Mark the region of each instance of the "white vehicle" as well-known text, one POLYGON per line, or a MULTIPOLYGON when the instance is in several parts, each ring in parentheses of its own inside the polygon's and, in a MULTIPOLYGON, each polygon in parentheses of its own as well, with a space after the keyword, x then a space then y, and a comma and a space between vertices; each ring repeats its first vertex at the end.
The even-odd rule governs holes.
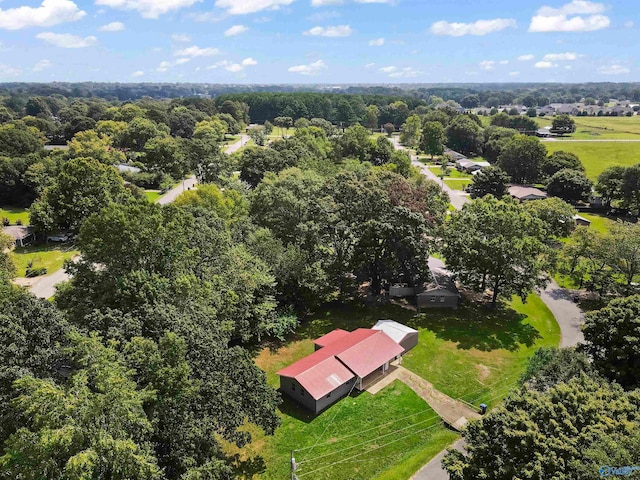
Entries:
POLYGON ((47 241, 56 242, 66 242, 70 240, 71 236, 67 234, 61 234, 55 234, 47 236, 47 241))

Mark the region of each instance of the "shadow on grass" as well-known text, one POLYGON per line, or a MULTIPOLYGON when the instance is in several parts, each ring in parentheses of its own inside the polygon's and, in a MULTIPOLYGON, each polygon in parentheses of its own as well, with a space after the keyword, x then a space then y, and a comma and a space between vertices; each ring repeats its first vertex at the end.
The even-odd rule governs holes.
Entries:
POLYGON ((239 454, 236 454, 228 458, 228 462, 232 465, 234 479, 245 479, 249 480, 254 478, 257 475, 264 473, 266 470, 266 465, 263 457, 259 456, 243 460, 241 459, 239 454))
POLYGON ((281 394, 282 400, 281 404, 278 406, 278 410, 284 415, 294 418, 299 421, 306 423, 310 423, 316 418, 315 414, 298 403, 285 394, 281 394))

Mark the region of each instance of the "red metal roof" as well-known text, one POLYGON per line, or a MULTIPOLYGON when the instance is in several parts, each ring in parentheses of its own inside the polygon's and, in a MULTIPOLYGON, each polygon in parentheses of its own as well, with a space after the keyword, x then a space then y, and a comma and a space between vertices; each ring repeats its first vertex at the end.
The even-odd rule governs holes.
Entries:
POLYGON ((297 376, 296 379, 314 399, 318 400, 355 377, 353 373, 338 360, 334 357, 330 357, 297 376))
POLYGON ((323 347, 327 346, 327 345, 344 337, 351 332, 346 331, 342 329, 336 329, 320 337, 314 341, 314 344, 323 347))
MULTIPOLYGON (((333 334, 334 340, 308 356, 277 372, 281 376, 295 378, 313 397, 317 399, 330 392, 356 375, 360 377, 364 377, 395 357, 403 353, 404 349, 383 332, 378 330, 364 329, 358 329, 352 332, 338 333, 333 334), (337 382, 341 382, 328 390, 329 386, 337 382)), ((321 340, 335 332, 340 332, 337 330, 318 339, 321 340)))

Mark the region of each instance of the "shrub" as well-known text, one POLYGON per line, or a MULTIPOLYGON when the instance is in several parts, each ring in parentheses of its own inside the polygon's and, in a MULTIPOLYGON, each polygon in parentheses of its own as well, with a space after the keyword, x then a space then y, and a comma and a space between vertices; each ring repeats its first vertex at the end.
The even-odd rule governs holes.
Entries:
POLYGON ((4 217, 2 219, 2 225, 5 226, 9 226, 11 223, 9 219, 10 218, 4 217))
POLYGON ((28 266, 26 270, 26 277, 31 278, 39 276, 44 275, 48 272, 46 267, 36 267, 28 266))
POLYGON ((23 223, 22 219, 17 219, 16 221, 16 225, 20 226, 24 224, 23 223))

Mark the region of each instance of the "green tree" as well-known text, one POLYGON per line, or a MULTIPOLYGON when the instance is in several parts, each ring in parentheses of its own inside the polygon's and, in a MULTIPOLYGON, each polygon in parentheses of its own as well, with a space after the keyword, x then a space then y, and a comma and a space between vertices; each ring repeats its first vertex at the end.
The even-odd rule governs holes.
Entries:
POLYGON ((391 137, 392 135, 395 131, 395 125, 389 122, 390 123, 385 123, 383 127, 385 132, 386 132, 387 136, 391 137))
POLYGON ((295 166, 296 160, 295 158, 283 156, 277 151, 271 148, 263 149, 251 146, 244 149, 241 155, 240 162, 240 179, 255 187, 261 182, 266 172, 272 172, 277 173, 289 167, 295 166))
POLYGON ((28 127, 21 121, 0 125, 0 155, 15 156, 25 155, 41 151, 44 144, 44 139, 42 135, 35 127, 28 127))
POLYGON ((112 165, 124 162, 127 159, 123 153, 113 148, 113 144, 110 138, 106 136, 99 136, 95 130, 88 130, 77 133, 68 144, 68 155, 72 158, 86 157, 94 159, 108 165, 112 165))
POLYGON ((595 378, 597 375, 588 356, 582 352, 578 351, 574 348, 543 347, 535 351, 529 362, 526 370, 520 379, 520 383, 526 385, 529 389, 541 392, 545 392, 560 383, 566 383, 575 378, 579 378, 582 374, 586 374, 595 378))
POLYGON ((603 455, 593 449, 593 445, 604 445, 625 451, 629 455, 616 458, 633 463, 634 455, 638 454, 638 440, 628 441, 637 434, 640 413, 637 394, 625 394, 619 386, 596 380, 583 374, 579 377, 552 387, 543 392, 522 389, 508 398, 503 405, 496 408, 479 422, 472 422, 464 433, 466 442, 465 453, 450 450, 442 462, 453 480, 473 480, 484 478, 504 480, 518 478, 551 478, 569 480, 598 477, 603 455))
POLYGON ((524 203, 526 209, 538 218, 543 221, 547 235, 557 239, 569 236, 576 226, 574 218, 577 212, 571 205, 559 198, 547 198, 547 199, 529 202, 524 203))
POLYGON ((577 170, 563 169, 553 175, 550 179, 547 188, 549 195, 559 197, 566 201, 572 202, 583 201, 588 199, 592 191, 593 183, 587 178, 585 174, 577 170))
POLYGON ((561 170, 568 169, 584 172, 584 167, 577 156, 572 153, 561 151, 557 151, 546 157, 543 160, 539 165, 540 175, 542 179, 548 179, 561 170))
POLYGON ((446 138, 444 129, 439 122, 431 121, 426 121, 423 127, 419 146, 422 151, 431 156, 433 160, 434 155, 438 156, 443 154, 444 150, 444 143, 446 138))
POLYGON ((640 164, 636 164, 625 169, 622 181, 621 190, 623 205, 637 214, 640 213, 640 164))
POLYGON ((505 171, 511 178, 514 183, 535 183, 539 176, 539 167, 546 157, 546 147, 536 138, 523 135, 517 135, 510 140, 504 147, 498 159, 497 165, 505 171))
POLYGON ((543 273, 546 268, 546 254, 547 249, 541 240, 543 233, 543 222, 532 215, 520 204, 509 198, 499 200, 491 196, 486 196, 467 205, 460 212, 454 212, 445 226, 443 255, 446 259, 447 267, 458 276, 464 284, 482 293, 488 286, 493 291, 492 304, 496 304, 499 295, 510 296, 516 294, 525 299, 533 289, 546 283, 543 273))
POLYGON ((636 340, 640 335, 640 294, 630 297, 614 299, 605 307, 599 310, 587 313, 584 332, 586 342, 583 346, 584 351, 592 358, 595 368, 603 375, 627 388, 637 388, 640 383, 640 346, 636 340))
POLYGON ((216 215, 230 224, 237 223, 247 218, 249 211, 249 203, 246 197, 236 189, 229 188, 221 189, 218 186, 209 184, 199 185, 197 189, 187 191, 178 196, 174 202, 176 206, 180 206, 195 207, 200 206, 215 213, 216 215))
POLYGON ((145 145, 150 139, 163 135, 168 135, 169 131, 168 127, 164 126, 160 126, 152 121, 142 118, 136 117, 130 121, 125 131, 122 136, 122 146, 137 151, 142 151, 145 145))
POLYGON ((574 133, 576 128, 575 121, 568 115, 557 115, 553 120, 551 129, 551 133, 562 135, 574 133))
POLYGON ((68 352, 79 367, 67 384, 60 386, 51 381, 28 376, 23 377, 15 382, 15 388, 21 393, 14 404, 27 420, 24 426, 11 435, 6 443, 6 454, 0 458, 2 469, 14 478, 35 478, 34 473, 52 479, 65 478, 76 479, 87 478, 110 479, 160 479, 160 471, 148 441, 152 426, 145 414, 144 404, 153 398, 154 392, 149 389, 138 390, 132 374, 117 351, 112 346, 105 346, 98 337, 83 337, 78 334, 71 334, 72 345, 68 352))
POLYGON ((364 125, 372 131, 378 130, 379 115, 379 111, 378 107, 374 104, 367 106, 366 115, 364 125))
POLYGON ((452 120, 446 130, 447 144, 451 149, 466 155, 479 152, 482 143, 481 136, 481 130, 477 123, 472 120, 469 116, 463 115, 459 115, 452 120))
POLYGON ((625 180, 626 168, 623 166, 614 166, 606 169, 599 175, 595 189, 602 196, 604 205, 610 205, 615 201, 621 200, 623 196, 622 189, 625 180))
POLYGON ((516 134, 516 130, 509 128, 490 126, 484 129, 484 133, 483 155, 486 159, 486 160, 493 164, 497 162, 498 158, 504 147, 516 134))
POLYGON ((469 191, 471 195, 471 198, 481 198, 487 195, 492 195, 497 198, 500 198, 507 194, 508 189, 509 177, 500 167, 490 166, 483 169, 473 176, 472 182, 469 186, 469 191))
POLYGON ((402 131, 400 137, 400 142, 404 145, 411 147, 417 146, 420 141, 422 123, 420 119, 417 115, 413 115, 408 117, 406 121, 402 126, 402 131))
POLYGON ((274 125, 280 128, 281 130, 281 134, 284 138, 284 129, 292 128, 293 124, 293 120, 291 117, 281 116, 279 117, 274 118, 274 125))
POLYGON ((193 111, 184 106, 178 106, 171 111, 168 116, 168 124, 170 128, 170 132, 172 136, 186 138, 191 138, 196 127, 197 118, 193 111))
POLYGON ((155 137, 147 141, 144 147, 144 153, 143 162, 149 171, 168 174, 177 179, 183 178, 189 171, 190 167, 187 157, 185 156, 183 146, 174 138, 167 135, 162 137, 155 137))
POLYGON ((96 160, 84 158, 76 158, 65 163, 52 185, 46 188, 42 195, 30 208, 30 222, 39 232, 51 232, 54 228, 67 229, 77 232, 85 218, 112 203, 123 203, 132 199, 129 191, 125 188, 122 178, 114 168, 103 164, 96 160))

